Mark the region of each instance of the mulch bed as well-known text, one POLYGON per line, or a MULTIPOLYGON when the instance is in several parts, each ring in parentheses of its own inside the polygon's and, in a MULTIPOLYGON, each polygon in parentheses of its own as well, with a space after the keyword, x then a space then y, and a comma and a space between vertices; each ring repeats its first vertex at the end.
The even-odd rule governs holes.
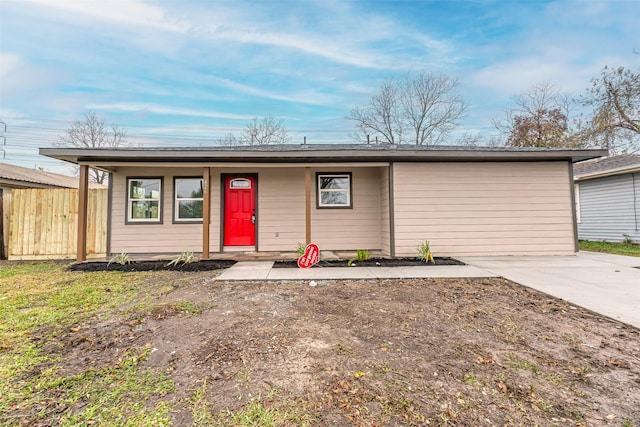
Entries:
POLYGON ((187 264, 179 263, 176 265, 168 265, 171 260, 143 261, 133 261, 124 265, 113 262, 112 263, 91 261, 72 264, 67 270, 76 271, 88 272, 105 271, 139 272, 142 271, 158 271, 162 270, 191 272, 219 270, 229 268, 237 262, 230 260, 210 260, 201 260, 187 264))
MULTIPOLYGON (((465 265, 463 262, 449 257, 436 257, 433 263, 429 262, 428 264, 423 261, 416 258, 371 258, 366 261, 355 261, 350 265, 353 267, 390 267, 413 266, 461 265, 465 265)), ((311 268, 324 267, 347 267, 349 260, 321 260, 311 268)), ((290 261, 275 261, 273 268, 298 268, 297 261, 294 260, 290 261)))

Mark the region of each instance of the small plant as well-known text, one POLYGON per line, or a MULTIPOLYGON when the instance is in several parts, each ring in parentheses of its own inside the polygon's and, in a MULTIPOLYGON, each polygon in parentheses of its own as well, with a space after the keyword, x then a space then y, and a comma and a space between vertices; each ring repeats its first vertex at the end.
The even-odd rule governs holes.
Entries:
POLYGON ((110 260, 107 265, 108 266, 113 263, 116 263, 121 265, 125 265, 131 263, 131 259, 129 255, 127 253, 123 252, 117 255, 116 255, 112 258, 110 260))
POLYGON ((357 262, 362 262, 366 261, 370 258, 370 254, 368 250, 357 250, 357 254, 356 258, 350 259, 348 262, 348 266, 352 266, 354 262, 359 261, 357 262))
POLYGON ((434 258, 432 253, 430 249, 430 242, 426 239, 425 242, 418 245, 418 247, 419 259, 427 263, 430 261, 434 263, 435 264, 434 258))
POLYGON ((167 264, 167 266, 176 265, 176 266, 180 263, 185 264, 189 264, 194 262, 198 260, 197 259, 194 254, 190 251, 184 250, 184 251, 171 261, 167 264))
POLYGON ((306 245, 303 245, 305 244, 299 242, 297 245, 296 250, 297 254, 302 255, 304 255, 306 249, 306 245))

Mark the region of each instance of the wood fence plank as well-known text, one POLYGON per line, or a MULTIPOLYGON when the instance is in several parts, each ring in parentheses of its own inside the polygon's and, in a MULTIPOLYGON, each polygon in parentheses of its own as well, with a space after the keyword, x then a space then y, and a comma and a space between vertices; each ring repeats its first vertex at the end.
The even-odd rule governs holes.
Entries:
MULTIPOLYGON (((77 254, 78 189, 17 189, 12 191, 11 204, 7 206, 9 219, 8 242, 8 255, 10 259, 27 259, 72 258, 77 254)), ((107 189, 91 189, 88 196, 87 253, 97 256, 106 253, 106 235, 108 195, 107 189)))

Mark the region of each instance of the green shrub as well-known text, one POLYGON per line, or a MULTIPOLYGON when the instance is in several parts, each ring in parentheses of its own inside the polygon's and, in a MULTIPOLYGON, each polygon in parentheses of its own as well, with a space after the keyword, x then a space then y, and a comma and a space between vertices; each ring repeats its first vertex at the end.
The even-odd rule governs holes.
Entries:
POLYGON ((185 264, 189 264, 194 262, 197 261, 197 257, 195 257, 194 253, 190 251, 184 250, 183 252, 167 264, 167 266, 176 265, 180 263, 185 264))
POLYGON ((306 247, 307 246, 302 243, 298 243, 297 248, 296 246, 296 251, 299 255, 303 255, 305 253, 306 247))
POLYGON ((430 242, 427 240, 425 240, 424 243, 420 243, 418 246, 419 259, 427 263, 430 261, 434 263, 435 263, 433 255, 430 249, 430 242))
POLYGON ((123 252, 113 257, 108 263, 109 266, 112 263, 116 263, 121 265, 125 265, 131 263, 131 259, 129 255, 127 253, 123 252))
POLYGON ((370 258, 370 254, 368 250, 357 250, 357 257, 349 260, 348 262, 348 266, 352 266, 354 262, 359 261, 357 262, 362 262, 366 261, 370 258))

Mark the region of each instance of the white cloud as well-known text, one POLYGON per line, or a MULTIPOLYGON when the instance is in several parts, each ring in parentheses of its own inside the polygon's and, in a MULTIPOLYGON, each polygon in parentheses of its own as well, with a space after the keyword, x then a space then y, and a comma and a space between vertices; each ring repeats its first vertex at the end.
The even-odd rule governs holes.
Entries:
POLYGON ((197 110, 168 107, 157 105, 142 103, 109 103, 107 104, 91 104, 86 106, 87 109, 143 113, 148 113, 162 115, 170 115, 196 117, 236 120, 248 120, 254 117, 250 115, 237 114, 218 112, 197 110))
POLYGON ((314 105, 326 105, 331 104, 337 101, 337 97, 321 93, 314 90, 305 90, 296 92, 292 94, 285 94, 258 88, 233 81, 229 79, 214 77, 210 77, 210 80, 219 84, 219 85, 237 92, 260 97, 270 99, 282 101, 314 105))
POLYGON ((120 0, 116 1, 94 0, 21 0, 25 3, 32 3, 49 8, 56 9, 70 13, 84 16, 84 17, 130 25, 137 25, 153 27, 165 30, 178 32, 185 31, 186 27, 171 22, 166 18, 164 10, 158 7, 149 5, 143 1, 137 0, 120 0))

